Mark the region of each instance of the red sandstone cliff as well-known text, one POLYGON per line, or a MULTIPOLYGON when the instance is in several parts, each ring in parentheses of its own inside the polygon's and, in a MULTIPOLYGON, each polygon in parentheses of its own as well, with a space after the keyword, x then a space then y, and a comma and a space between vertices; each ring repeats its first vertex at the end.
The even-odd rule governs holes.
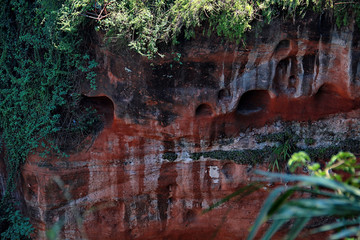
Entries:
POLYGON ((226 160, 218 160, 202 157, 198 160, 191 158, 191 153, 218 150, 261 149, 272 143, 257 143, 255 135, 279 132, 288 128, 301 137, 297 145, 305 145, 304 138, 313 138, 315 147, 350 138, 357 139, 359 131, 360 34, 353 26, 339 30, 326 17, 314 16, 305 22, 275 22, 264 28, 261 32, 249 34, 246 46, 234 44, 219 38, 199 37, 191 41, 186 41, 172 49, 164 49, 167 56, 151 61, 126 50, 109 49, 100 42, 92 46, 99 64, 96 91, 91 91, 84 85, 85 104, 95 107, 102 116, 104 127, 89 148, 73 154, 67 159, 48 159, 45 163, 33 155, 23 168, 22 186, 28 212, 36 229, 36 239, 46 239, 45 232, 58 223, 61 228, 59 239, 244 239, 269 189, 264 188, 245 198, 233 200, 205 214, 203 210, 251 181, 250 166, 226 160), (172 52, 181 53, 180 61, 174 60, 172 52), (164 155, 170 152, 175 159, 169 161, 164 155))

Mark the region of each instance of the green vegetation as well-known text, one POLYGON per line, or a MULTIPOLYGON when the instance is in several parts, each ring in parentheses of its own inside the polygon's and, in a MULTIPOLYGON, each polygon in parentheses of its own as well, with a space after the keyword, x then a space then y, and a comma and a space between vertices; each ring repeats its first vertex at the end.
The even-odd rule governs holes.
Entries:
POLYGON ((167 152, 163 154, 162 157, 162 158, 167 160, 171 162, 175 161, 177 158, 177 154, 174 152, 167 152))
POLYGON ((305 142, 311 141, 311 144, 314 144, 315 140, 306 138, 304 140, 307 147, 303 148, 298 147, 298 143, 303 139, 301 137, 289 129, 276 133, 256 136, 256 142, 259 143, 267 142, 275 146, 267 146, 262 149, 246 150, 231 150, 233 151, 218 150, 207 152, 203 152, 191 153, 190 156, 193 160, 199 160, 200 157, 211 158, 221 160, 231 160, 237 163, 255 165, 261 163, 269 163, 269 169, 273 171, 280 171, 285 169, 287 161, 293 153, 300 151, 306 151, 313 160, 322 160, 331 158, 331 156, 341 151, 359 152, 360 146, 360 141, 348 139, 343 141, 337 142, 331 145, 325 147, 319 146, 315 147, 311 147, 305 142))
POLYGON ((19 210, 15 210, 11 207, 5 208, 7 209, 0 208, 0 223, 2 224, 0 229, 0 233, 1 239, 27 239, 29 235, 33 230, 33 229, 29 222, 29 219, 23 217, 19 210), (4 227, 4 226, 4 222, 6 222, 8 226, 4 227))
POLYGON ((60 157, 67 156, 64 152, 69 144, 73 143, 74 147, 95 130, 99 125, 93 111, 82 106, 79 91, 80 82, 85 80, 93 83, 94 75, 91 71, 96 65, 82 47, 81 25, 78 25, 78 33, 64 32, 59 24, 60 19, 59 10, 60 4, 56 1, 3 1, 0 7, 0 63, 0 138, 2 149, 5 154, 5 160, 7 171, 7 188, 0 202, 1 216, 0 221, 1 239, 23 239, 29 234, 31 227, 24 221, 19 221, 20 214, 14 206, 12 193, 15 189, 21 165, 26 159, 29 153, 40 152, 43 157, 50 154, 60 157))
MULTIPOLYGON (((85 81, 95 90, 95 69, 96 65, 87 49, 87 42, 93 29, 106 32, 107 42, 113 47, 127 46, 139 53, 150 58, 161 54, 159 48, 165 44, 177 44, 180 40, 193 38, 199 30, 208 35, 215 34, 231 41, 239 43, 244 41, 246 31, 251 29, 255 21, 260 24, 268 23, 277 16, 289 17, 302 16, 308 11, 333 11, 338 26, 348 24, 353 14, 360 25, 360 3, 342 3, 331 0, 265 0, 261 1, 245 0, 223 0, 219 1, 209 0, 176 0, 172 1, 156 0, 134 0, 114 1, 108 5, 106 10, 109 14, 101 20, 94 20, 83 16, 87 11, 94 11, 94 0, 36 0, 32 1, 22 0, 4 0, 0 7, 0 146, 4 152, 7 171, 7 188, 0 202, 1 216, 0 220, 1 238, 25 238, 32 229, 25 219, 19 220, 20 215, 14 206, 13 191, 15 190, 20 168, 30 153, 36 153, 41 157, 51 156, 65 157, 70 147, 82 146, 83 140, 101 127, 94 111, 81 105, 80 84, 85 81)), ((174 53, 174 59, 181 64, 181 53, 174 53)), ((282 149, 279 154, 288 156, 288 149, 282 149)), ((102 6, 105 1, 99 1, 102 6)))
POLYGON ((226 202, 230 200, 240 201, 241 199, 250 195, 258 189, 264 186, 261 182, 286 182, 286 185, 278 187, 271 192, 263 205, 247 239, 259 239, 258 232, 261 226, 265 223, 269 224, 267 230, 264 234, 261 239, 265 240, 270 239, 281 229, 282 235, 286 229, 287 233, 284 239, 294 239, 302 234, 302 238, 307 236, 302 233, 302 229, 307 229, 307 234, 313 234, 330 231, 330 239, 358 239, 360 236, 360 183, 359 174, 360 164, 358 164, 355 156, 349 152, 341 152, 331 157, 330 161, 323 165, 317 162, 312 162, 309 156, 304 152, 299 152, 292 155, 288 162, 288 166, 291 172, 295 172, 298 168, 302 169, 306 168, 309 172, 309 175, 275 173, 255 170, 255 173, 262 177, 247 186, 239 189, 208 208, 203 213, 208 212, 226 202), (315 228, 311 228, 311 220, 315 221, 320 218, 329 220, 317 223, 315 228))
POLYGON ((259 143, 267 141, 270 142, 274 142, 278 144, 272 148, 270 153, 264 155, 270 157, 270 164, 269 168, 273 171, 275 170, 279 171, 285 167, 283 166, 293 153, 298 150, 297 143, 300 139, 300 137, 291 131, 287 130, 287 131, 276 133, 265 135, 257 136, 257 142, 259 143))
POLYGON ((229 151, 219 150, 208 152, 202 152, 194 153, 190 154, 190 157, 195 160, 199 160, 201 156, 202 157, 223 160, 231 160, 236 162, 240 164, 245 164, 256 165, 254 164, 269 162, 270 164, 269 168, 273 170, 279 170, 283 169, 282 165, 283 166, 291 155, 293 153, 298 150, 296 143, 300 140, 299 136, 288 130, 286 131, 264 135, 260 135, 256 136, 257 143, 270 142, 276 144, 272 147, 268 146, 261 149, 257 149, 253 150, 249 149, 245 150, 237 150, 229 151))
POLYGON ((304 140, 306 145, 309 146, 315 144, 316 140, 315 142, 315 139, 311 138, 305 138, 305 140, 304 140))
POLYGON ((351 152, 358 153, 360 148, 360 142, 359 140, 351 139, 346 139, 346 140, 338 142, 338 143, 328 146, 324 147, 314 147, 302 149, 298 149, 294 152, 301 151, 305 151, 310 157, 312 159, 315 161, 320 160, 329 159, 334 155, 341 151, 347 151, 351 152))
POLYGON ((304 152, 300 152, 293 155, 288 164, 291 170, 294 171, 299 167, 307 167, 312 176, 280 174, 257 171, 257 173, 273 180, 281 180, 296 183, 288 187, 280 187, 274 190, 268 197, 263 206, 248 238, 253 239, 261 225, 268 220, 273 221, 262 239, 269 239, 285 224, 293 218, 295 223, 291 225, 286 239, 295 239, 300 233, 311 219, 315 217, 334 217, 334 222, 325 224, 313 230, 312 233, 328 231, 334 231, 329 239, 343 239, 349 237, 360 237, 360 190, 359 173, 360 165, 356 163, 356 159, 354 155, 348 152, 341 152, 333 156, 329 162, 322 168, 319 163, 312 163, 308 155, 304 152), (292 198, 297 193, 305 194, 304 198, 292 198))
MULTIPOLYGON (((309 11, 322 12, 327 11, 334 14, 335 20, 338 27, 349 24, 353 13, 360 27, 360 3, 335 0, 239 0, 222 0, 218 1, 212 0, 176 0, 172 1, 158 0, 123 0, 125 1, 99 1, 102 6, 107 2, 106 11, 110 13, 98 22, 96 30, 104 30, 107 34, 108 43, 114 46, 127 46, 139 53, 151 58, 157 54, 162 55, 158 48, 162 45, 170 43, 175 44, 184 38, 191 39, 200 29, 202 34, 210 35, 215 34, 236 43, 244 42, 245 34, 256 24, 262 25, 270 23, 275 18, 280 16, 289 18, 302 17, 309 11)), ((71 4, 64 2, 68 5, 61 17, 63 28, 72 31, 81 21, 81 13, 91 10, 93 0, 76 0, 71 4)))

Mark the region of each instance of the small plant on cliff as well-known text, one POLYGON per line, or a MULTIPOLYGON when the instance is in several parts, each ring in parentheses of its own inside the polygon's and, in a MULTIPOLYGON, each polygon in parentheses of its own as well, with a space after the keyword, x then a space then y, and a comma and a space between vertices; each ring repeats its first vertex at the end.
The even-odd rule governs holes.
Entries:
POLYGON ((300 233, 311 219, 315 217, 331 216, 335 218, 335 222, 322 225, 310 232, 315 233, 326 231, 334 231, 331 235, 330 239, 343 239, 349 237, 360 237, 360 192, 359 188, 360 184, 359 173, 360 165, 356 164, 356 159, 354 155, 348 152, 341 152, 331 158, 323 169, 319 163, 311 163, 308 155, 304 152, 300 152, 293 155, 289 162, 290 169, 294 171, 299 167, 306 167, 313 176, 280 174, 257 171, 257 173, 267 178, 266 181, 271 180, 281 180, 296 183, 289 187, 279 187, 272 192, 264 203, 249 235, 247 239, 253 239, 262 224, 268 220, 273 221, 262 239, 269 239, 285 224, 293 218, 295 223, 291 225, 286 239, 295 239, 300 233), (305 198, 292 198, 296 193, 305 194, 305 198))
POLYGON ((277 145, 272 148, 272 152, 269 155, 270 161, 269 168, 273 171, 277 170, 278 171, 285 168, 286 162, 297 149, 296 143, 299 141, 299 136, 292 132, 287 130, 287 131, 265 135, 257 136, 257 142, 261 143, 267 141, 271 142, 275 142, 277 145))

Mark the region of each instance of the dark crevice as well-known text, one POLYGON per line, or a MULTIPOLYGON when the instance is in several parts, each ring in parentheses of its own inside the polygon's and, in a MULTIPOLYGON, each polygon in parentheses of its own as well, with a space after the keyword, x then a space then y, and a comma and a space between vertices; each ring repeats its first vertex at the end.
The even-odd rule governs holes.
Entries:
POLYGON ((108 126, 112 124, 114 117, 114 105, 112 100, 106 96, 101 96, 91 97, 83 96, 81 103, 84 107, 91 108, 95 109, 97 114, 100 118, 104 124, 104 126, 108 126))
POLYGON ((286 39, 285 40, 281 40, 276 47, 274 51, 276 53, 282 50, 288 50, 288 49, 290 46, 290 41, 286 39))
POLYGON ((199 117, 200 116, 211 116, 213 113, 212 107, 210 105, 206 104, 202 104, 198 106, 195 112, 195 116, 199 117))
POLYGON ((221 100, 226 99, 224 98, 229 98, 231 96, 229 90, 227 89, 221 89, 218 94, 218 99, 221 100))
POLYGON ((274 79, 273 84, 273 88, 277 94, 282 94, 287 93, 287 86, 289 85, 289 81, 292 77, 296 79, 297 71, 298 73, 297 66, 297 61, 295 57, 288 57, 288 58, 281 60, 277 65, 274 79))
POLYGON ((218 93, 218 100, 220 101, 229 100, 231 97, 231 95, 228 89, 221 89, 218 93))
POLYGON ((248 115, 266 110, 267 109, 270 102, 270 95, 268 91, 266 90, 253 90, 246 92, 241 96, 240 101, 237 108, 237 113, 244 115, 248 115))

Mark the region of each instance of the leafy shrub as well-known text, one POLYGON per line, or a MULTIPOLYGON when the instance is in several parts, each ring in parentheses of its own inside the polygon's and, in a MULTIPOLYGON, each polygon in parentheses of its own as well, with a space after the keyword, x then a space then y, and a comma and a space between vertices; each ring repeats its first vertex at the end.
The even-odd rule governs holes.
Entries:
MULTIPOLYGON (((306 13, 310 11, 323 12, 328 10, 334 14, 335 21, 339 28, 350 23, 352 14, 354 14, 356 21, 360 27, 360 3, 334 0, 266 0, 259 1, 245 0, 223 0, 219 1, 209 0, 176 0, 172 1, 156 0, 147 1, 137 0, 126 0, 124 1, 114 1, 106 8, 111 14, 106 18, 100 21, 96 29, 102 29, 106 31, 109 43, 127 45, 132 49, 141 54, 151 58, 156 54, 159 54, 159 46, 164 43, 171 43, 175 44, 179 42, 179 36, 189 39, 195 36, 196 28, 203 27, 203 33, 209 35, 214 33, 221 37, 239 43, 244 41, 246 32, 252 29, 255 22, 262 25, 264 23, 268 24, 275 18, 279 16, 294 18, 304 17, 306 13)), ((73 25, 69 19, 70 23, 63 24, 69 26, 73 25)), ((90 1, 81 1, 84 3, 90 1)))
POLYGON ((16 210, 10 207, 5 207, 0 205, 2 207, 0 211, 0 235, 1 239, 28 239, 28 237, 33 230, 28 218, 24 218, 20 212, 19 210, 16 210))
POLYGON ((280 174, 257 171, 257 173, 273 180, 281 180, 289 182, 294 182, 295 184, 289 187, 279 187, 272 192, 264 203, 249 235, 248 239, 253 239, 262 223, 270 219, 272 222, 262 239, 269 239, 286 223, 292 219, 296 219, 294 223, 290 228, 286 239, 295 239, 310 220, 315 217, 330 216, 335 217, 336 221, 332 223, 325 224, 313 230, 312 233, 316 233, 326 231, 336 231, 331 235, 330 239, 341 239, 355 236, 359 237, 360 231, 360 205, 359 174, 358 170, 360 166, 356 163, 356 159, 354 155, 348 152, 341 152, 333 156, 323 169, 321 167, 319 163, 311 163, 308 155, 304 152, 300 152, 293 155, 289 162, 289 166, 292 171, 299 167, 307 167, 313 176, 280 174), (290 198, 296 193, 308 193, 310 197, 302 198, 290 198))
MULTIPOLYGON (((94 75, 93 70, 97 65, 86 55, 85 48, 80 47, 83 43, 81 33, 81 28, 84 21, 72 26, 72 30, 76 29, 76 33, 64 30, 62 18, 66 9, 73 4, 72 1, 29 1, 21 0, 11 1, 3 1, 0 7, 0 117, 0 128, 1 138, 5 151, 5 160, 7 171, 7 186, 0 203, 2 207, 6 206, 6 210, 1 217, 0 225, 5 227, 2 237, 14 236, 14 239, 24 239, 19 235, 29 233, 31 230, 26 219, 22 219, 19 211, 14 208, 12 194, 15 189, 21 164, 25 161, 28 154, 40 151, 40 155, 55 154, 60 157, 66 156, 59 145, 59 133, 69 132, 82 133, 86 135, 91 134, 96 117, 93 111, 84 109, 79 105, 80 99, 79 91, 80 81, 87 78, 94 88, 94 75)), ((70 134, 63 134, 62 138, 66 138, 70 134)), ((68 139, 61 142, 68 142, 68 139)))

